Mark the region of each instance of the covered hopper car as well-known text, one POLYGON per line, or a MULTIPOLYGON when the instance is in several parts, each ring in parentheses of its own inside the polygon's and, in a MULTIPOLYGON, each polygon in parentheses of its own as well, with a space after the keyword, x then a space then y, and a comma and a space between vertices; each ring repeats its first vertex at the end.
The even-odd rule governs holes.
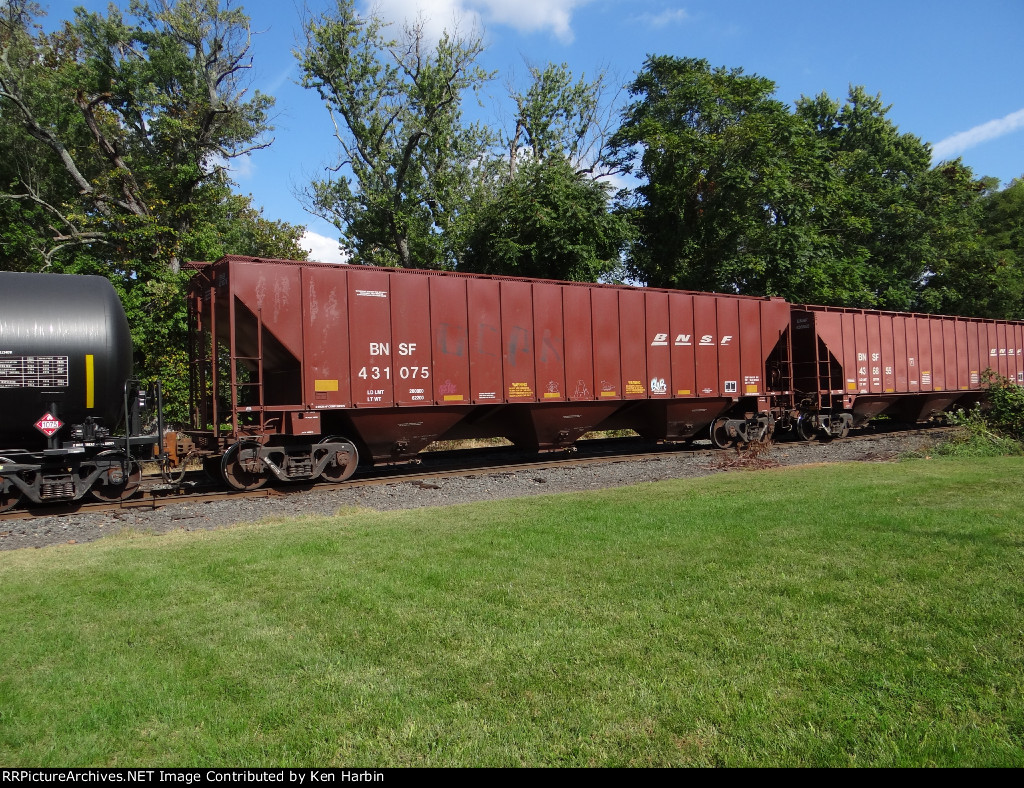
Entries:
POLYGON ((849 425, 859 426, 882 413, 904 422, 921 422, 951 409, 968 407, 982 400, 986 370, 1019 384, 1024 383, 1024 325, 1020 322, 810 306, 793 306, 790 335, 793 357, 791 406, 799 413, 797 428, 801 438, 817 434, 845 435, 849 425))
POLYGON ((570 448, 587 431, 628 428, 652 440, 681 441, 707 436, 719 447, 787 431, 802 439, 844 436, 850 428, 884 412, 916 422, 982 397, 982 374, 988 367, 1016 381, 1024 380, 1021 323, 790 305, 779 299, 424 271, 229 257, 195 265, 189 294, 192 426, 185 439, 236 489, 254 489, 270 480, 348 479, 358 463, 407 461, 438 439, 505 437, 520 446, 543 450, 570 448))

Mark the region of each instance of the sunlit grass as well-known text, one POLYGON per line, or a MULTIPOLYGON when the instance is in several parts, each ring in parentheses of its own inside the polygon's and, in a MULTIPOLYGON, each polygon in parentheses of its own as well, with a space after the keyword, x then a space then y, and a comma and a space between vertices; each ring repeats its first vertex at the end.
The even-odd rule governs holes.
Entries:
POLYGON ((1024 572, 1019 457, 966 462, 947 460, 743 473, 591 493, 392 513, 344 510, 336 518, 260 524, 214 532, 113 538, 100 543, 0 554, 4 669, 0 675, 0 764, 35 765, 1024 765, 1024 572))

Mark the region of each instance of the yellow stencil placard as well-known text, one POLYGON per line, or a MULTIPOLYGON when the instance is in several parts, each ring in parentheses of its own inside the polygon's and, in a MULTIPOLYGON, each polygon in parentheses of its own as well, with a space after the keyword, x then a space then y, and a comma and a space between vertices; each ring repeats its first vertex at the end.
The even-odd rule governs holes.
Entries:
POLYGON ((339 382, 337 379, 329 380, 316 379, 315 382, 315 392, 337 392, 339 389, 339 382))
POLYGON ((91 409, 95 407, 95 382, 94 355, 88 354, 85 357, 86 393, 86 408, 91 409))

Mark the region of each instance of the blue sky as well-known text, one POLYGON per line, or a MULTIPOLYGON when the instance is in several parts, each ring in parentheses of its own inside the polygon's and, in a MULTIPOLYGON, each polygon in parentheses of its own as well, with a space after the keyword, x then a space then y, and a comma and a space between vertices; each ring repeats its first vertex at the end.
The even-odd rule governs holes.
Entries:
MULTIPOLYGON (((484 119, 501 124, 502 98, 510 81, 523 86, 528 63, 566 62, 576 75, 595 75, 604 68, 622 84, 630 80, 650 53, 705 58, 714 66, 739 67, 775 81, 777 99, 787 102, 825 92, 835 99, 845 99, 850 85, 861 85, 893 107, 888 115, 899 128, 933 144, 938 160, 959 157, 979 175, 991 175, 1005 183, 1024 174, 1024 0, 858 0, 844 3, 802 0, 671 1, 667 0, 375 0, 380 15, 398 21, 421 13, 437 31, 458 19, 461 29, 482 28, 487 49, 480 64, 499 73, 486 92, 492 99, 479 111, 484 119)), ((232 0, 245 8, 258 35, 253 38, 251 87, 276 97, 274 145, 237 164, 234 176, 242 193, 251 193, 268 218, 306 225, 313 259, 337 259, 337 231, 328 223, 305 212, 295 193, 337 159, 331 119, 316 95, 295 85, 300 73, 292 53, 300 45, 303 6, 316 13, 334 6, 334 0, 232 0)), ((49 24, 68 15, 74 6, 104 9, 108 0, 41 0, 50 13, 49 24)))

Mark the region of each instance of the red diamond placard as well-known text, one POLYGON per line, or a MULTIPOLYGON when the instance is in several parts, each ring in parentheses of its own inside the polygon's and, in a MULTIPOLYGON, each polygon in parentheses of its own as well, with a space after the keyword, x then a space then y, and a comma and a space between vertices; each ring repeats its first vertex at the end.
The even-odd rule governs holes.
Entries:
POLYGON ((57 418, 48 411, 34 424, 35 428, 48 437, 52 436, 65 424, 57 418))

